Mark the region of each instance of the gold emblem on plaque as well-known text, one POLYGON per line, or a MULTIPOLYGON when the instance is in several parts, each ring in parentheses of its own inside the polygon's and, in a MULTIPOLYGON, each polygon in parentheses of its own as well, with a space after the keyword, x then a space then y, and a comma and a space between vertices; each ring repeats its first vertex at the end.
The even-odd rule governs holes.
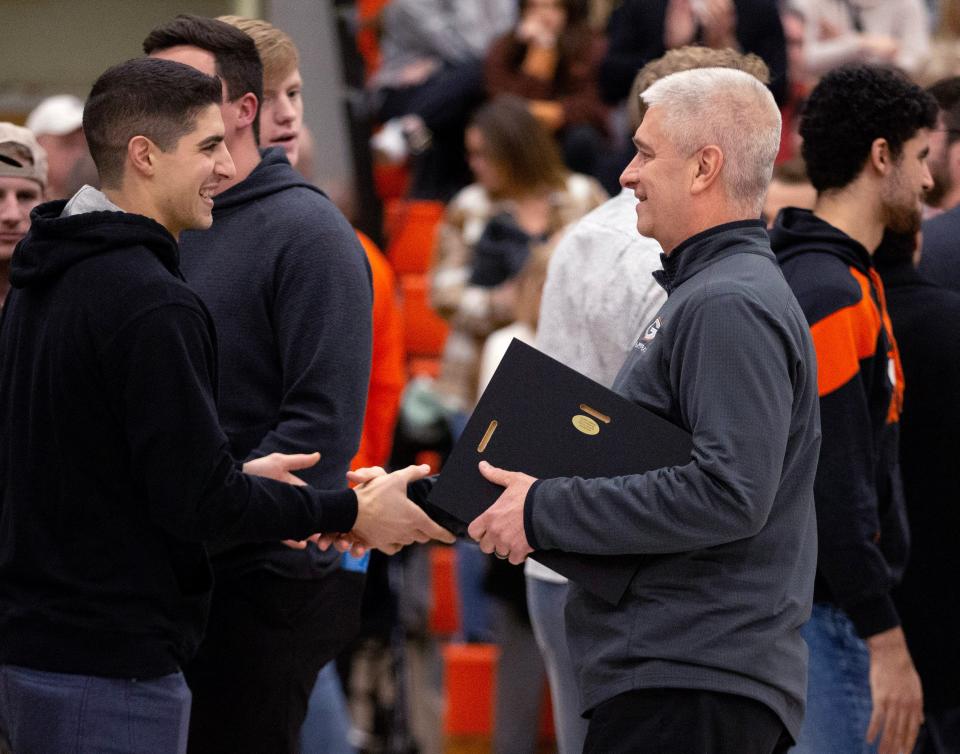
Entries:
POLYGON ((599 426, 595 420, 585 415, 580 414, 573 417, 572 422, 573 426, 579 431, 584 434, 592 436, 598 434, 600 430, 599 426))

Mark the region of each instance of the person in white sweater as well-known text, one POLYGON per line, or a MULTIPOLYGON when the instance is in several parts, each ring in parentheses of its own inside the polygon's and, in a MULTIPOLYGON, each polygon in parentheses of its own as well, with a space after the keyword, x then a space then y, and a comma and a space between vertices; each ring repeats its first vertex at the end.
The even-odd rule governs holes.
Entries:
POLYGON ((910 74, 916 74, 923 68, 930 53, 930 17, 923 0, 791 0, 790 7, 804 17, 806 25, 804 44, 806 70, 810 75, 818 76, 839 65, 851 62, 885 62, 894 64, 910 74))

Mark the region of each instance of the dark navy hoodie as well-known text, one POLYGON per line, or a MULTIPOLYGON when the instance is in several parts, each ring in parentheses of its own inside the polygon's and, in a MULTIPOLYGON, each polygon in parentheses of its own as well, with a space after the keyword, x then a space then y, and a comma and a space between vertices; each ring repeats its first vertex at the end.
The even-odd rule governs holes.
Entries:
POLYGON ((323 493, 241 474, 217 419, 214 392, 217 364, 215 332, 207 309, 179 276, 177 242, 163 227, 146 217, 120 212, 91 212, 62 218, 63 201, 42 205, 32 212, 32 229, 16 249, 11 266, 11 290, 0 323, 0 663, 51 671, 131 678, 150 678, 174 672, 194 655, 204 624, 212 578, 203 541, 214 538, 278 540, 323 530, 350 530, 356 517, 356 497, 351 491, 323 493))
MULTIPOLYGON (((235 457, 246 460, 274 452, 297 453, 322 452, 318 465, 298 473, 308 484, 324 490, 345 489, 347 469, 359 446, 370 370, 372 290, 367 260, 354 230, 328 198, 292 168, 280 148, 265 150, 261 161, 246 179, 215 197, 212 229, 182 233, 180 243, 184 276, 209 309, 219 337, 220 419, 235 457)), ((333 549, 325 553, 314 547, 294 551, 277 542, 252 545, 217 544, 214 563, 219 580, 260 568, 293 578, 318 578, 335 566, 338 555, 333 549)))

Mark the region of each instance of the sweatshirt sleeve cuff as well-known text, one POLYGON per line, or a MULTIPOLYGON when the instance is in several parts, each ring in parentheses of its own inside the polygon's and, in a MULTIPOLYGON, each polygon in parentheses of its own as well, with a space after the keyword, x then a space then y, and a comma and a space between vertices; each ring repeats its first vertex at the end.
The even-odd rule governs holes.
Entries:
POLYGON ((543 480, 537 480, 531 486, 528 491, 525 499, 523 516, 524 532, 526 538, 529 545, 533 550, 537 550, 541 549, 535 538, 533 522, 534 508, 537 490, 543 480))
POLYGON ((337 491, 325 491, 321 493, 320 500, 320 520, 317 531, 324 533, 342 533, 350 531, 355 526, 358 510, 358 503, 356 494, 351 488, 337 491))
POLYGON ((845 610, 853 623, 859 636, 864 639, 900 625, 900 621, 892 599, 889 595, 884 595, 866 601, 846 606, 845 610))

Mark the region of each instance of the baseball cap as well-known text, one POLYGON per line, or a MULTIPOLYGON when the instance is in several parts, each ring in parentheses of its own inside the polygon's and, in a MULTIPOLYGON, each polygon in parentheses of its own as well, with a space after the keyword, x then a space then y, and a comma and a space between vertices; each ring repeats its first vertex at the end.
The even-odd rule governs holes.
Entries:
POLYGON ((45 150, 38 144, 36 138, 28 129, 6 122, 0 122, 0 177, 17 177, 30 179, 35 181, 45 188, 47 180, 47 158, 45 150))
POLYGON ((75 96, 63 94, 49 97, 43 100, 29 115, 25 126, 38 136, 46 134, 58 136, 70 133, 82 127, 83 107, 83 102, 75 96))

